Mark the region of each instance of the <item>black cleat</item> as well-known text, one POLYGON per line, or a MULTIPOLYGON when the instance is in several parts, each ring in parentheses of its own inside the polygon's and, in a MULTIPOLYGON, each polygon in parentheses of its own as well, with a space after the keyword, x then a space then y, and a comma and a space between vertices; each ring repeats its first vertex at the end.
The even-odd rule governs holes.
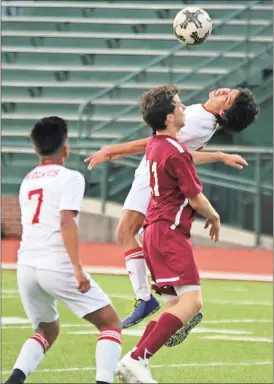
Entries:
POLYGON ((165 346, 169 347, 173 347, 178 345, 182 343, 186 338, 192 329, 198 325, 201 321, 203 317, 202 313, 198 312, 192 319, 174 334, 165 344, 165 346))
POLYGON ((24 384, 26 377, 24 373, 20 370, 18 369, 14 369, 11 375, 7 381, 3 384, 24 384))

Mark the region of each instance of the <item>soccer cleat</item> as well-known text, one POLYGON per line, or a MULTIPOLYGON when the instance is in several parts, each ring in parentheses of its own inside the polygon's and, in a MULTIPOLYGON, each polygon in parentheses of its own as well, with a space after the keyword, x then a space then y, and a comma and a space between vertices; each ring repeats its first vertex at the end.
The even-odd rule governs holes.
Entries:
POLYGON ((129 316, 128 316, 123 320, 122 324, 122 328, 128 328, 133 326, 139 323, 144 319, 150 315, 156 312, 160 309, 160 304, 152 294, 150 298, 147 302, 141 299, 135 300, 134 308, 133 309, 129 316))
POLYGON ((24 384, 25 379, 26 377, 24 373, 19 369, 17 369, 15 368, 12 373, 10 377, 8 379, 4 384, 24 384))
POLYGON ((174 334, 165 344, 165 346, 169 347, 173 347, 178 345, 182 343, 186 338, 192 329, 198 325, 201 321, 203 317, 202 313, 198 312, 192 319, 174 334))
POLYGON ((20 377, 16 376, 12 376, 14 375, 10 376, 9 379, 3 384, 24 384, 24 382, 20 377))
POLYGON ((157 381, 153 378, 149 368, 148 360, 139 359, 141 360, 136 360, 131 357, 131 351, 125 355, 121 360, 118 365, 118 369, 117 374, 119 379, 124 383, 130 384, 133 383, 144 383, 148 384, 157 383, 157 381))

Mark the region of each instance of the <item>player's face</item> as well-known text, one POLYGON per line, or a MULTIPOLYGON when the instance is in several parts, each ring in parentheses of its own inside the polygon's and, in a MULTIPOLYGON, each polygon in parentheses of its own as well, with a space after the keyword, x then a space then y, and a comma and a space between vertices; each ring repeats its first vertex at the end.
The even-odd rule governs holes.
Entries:
POLYGON ((177 130, 178 132, 185 124, 185 110, 186 108, 184 104, 183 105, 178 95, 175 95, 174 98, 175 107, 173 115, 173 123, 177 130))
POLYGON ((232 105, 239 92, 239 90, 235 89, 223 88, 212 91, 209 95, 209 99, 214 102, 220 111, 220 114, 225 110, 229 109, 232 105))

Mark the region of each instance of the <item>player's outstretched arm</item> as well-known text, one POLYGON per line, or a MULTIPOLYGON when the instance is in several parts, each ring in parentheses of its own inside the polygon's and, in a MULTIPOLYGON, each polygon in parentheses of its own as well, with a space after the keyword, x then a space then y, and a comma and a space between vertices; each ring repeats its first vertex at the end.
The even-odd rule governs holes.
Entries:
POLYGON ((248 166, 248 164, 244 158, 239 155, 235 154, 229 154, 221 152, 206 152, 194 151, 190 151, 191 154, 195 165, 208 164, 208 163, 221 162, 229 166, 239 169, 243 169, 244 166, 248 166))
POLYGON ((64 245, 70 258, 71 262, 73 266, 75 276, 78 282, 78 290, 83 293, 87 292, 90 288, 90 282, 84 273, 79 254, 79 246, 78 229, 77 225, 75 221, 75 217, 78 213, 77 211, 67 210, 62 210, 61 213, 60 227, 64 245))
POLYGON ((146 139, 141 139, 125 143, 118 144, 104 147, 87 158, 83 161, 89 163, 88 170, 92 169, 96 166, 104 162, 109 161, 113 161, 121 157, 130 155, 134 154, 145 153, 146 149, 147 141, 148 143, 149 138, 144 138, 146 139))

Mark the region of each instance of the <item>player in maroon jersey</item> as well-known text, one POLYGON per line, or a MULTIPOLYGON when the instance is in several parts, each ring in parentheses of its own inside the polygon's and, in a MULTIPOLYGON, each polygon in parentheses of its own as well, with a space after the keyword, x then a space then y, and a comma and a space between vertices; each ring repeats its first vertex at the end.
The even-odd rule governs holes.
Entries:
POLYGON ((146 156, 150 177, 151 197, 144 226, 143 244, 145 259, 152 276, 152 288, 161 294, 166 304, 164 312, 149 322, 142 337, 134 350, 126 355, 119 363, 119 374, 128 382, 155 383, 148 366, 148 360, 185 324, 202 308, 202 299, 198 271, 193 254, 193 250, 190 238, 190 234, 192 223, 195 217, 195 211, 206 218, 205 228, 210 227, 210 236, 212 240, 219 241, 220 221, 219 216, 202 192, 202 185, 199 179, 190 153, 176 139, 177 133, 184 124, 184 108, 178 95, 178 88, 171 85, 156 88, 144 93, 141 99, 141 112, 146 123, 152 128, 153 136, 147 145, 146 156))

